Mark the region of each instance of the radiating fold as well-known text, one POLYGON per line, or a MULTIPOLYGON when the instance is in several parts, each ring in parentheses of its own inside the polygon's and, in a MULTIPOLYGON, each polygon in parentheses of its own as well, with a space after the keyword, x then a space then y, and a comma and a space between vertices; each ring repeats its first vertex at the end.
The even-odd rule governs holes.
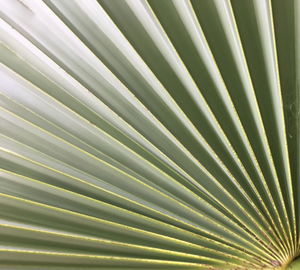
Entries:
POLYGON ((299 254, 299 124, 299 1, 237 0, 79 0, 69 1, 47 0, 11 0, 0 2, 0 252, 0 268, 13 269, 271 269, 286 265, 299 254))

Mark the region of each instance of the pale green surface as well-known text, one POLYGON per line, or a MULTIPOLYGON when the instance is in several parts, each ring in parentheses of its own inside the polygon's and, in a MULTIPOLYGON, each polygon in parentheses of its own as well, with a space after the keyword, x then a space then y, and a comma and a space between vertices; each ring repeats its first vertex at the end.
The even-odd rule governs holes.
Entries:
POLYGON ((295 260, 290 264, 289 265, 286 269, 287 270, 299 270, 300 268, 300 258, 298 258, 295 260))
POLYGON ((284 264, 299 251, 299 125, 300 1, 294 0, 98 0, 0 0, 0 269, 118 269, 204 269, 210 266, 214 269, 236 269, 241 266, 250 269, 271 269, 284 264))

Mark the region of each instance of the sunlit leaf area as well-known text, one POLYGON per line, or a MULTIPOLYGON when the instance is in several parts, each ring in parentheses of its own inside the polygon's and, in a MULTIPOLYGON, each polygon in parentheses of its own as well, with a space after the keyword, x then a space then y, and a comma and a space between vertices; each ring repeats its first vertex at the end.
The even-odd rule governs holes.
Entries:
POLYGON ((299 126, 300 54, 300 0, 43 0, 0 0, 0 270, 184 270, 209 269, 213 270, 300 269, 300 224, 299 126))

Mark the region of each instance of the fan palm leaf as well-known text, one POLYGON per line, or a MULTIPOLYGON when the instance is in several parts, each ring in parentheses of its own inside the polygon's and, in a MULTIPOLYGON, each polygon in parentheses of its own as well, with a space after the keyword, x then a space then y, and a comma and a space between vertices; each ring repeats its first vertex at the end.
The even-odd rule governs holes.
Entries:
POLYGON ((240 269, 297 269, 297 261, 290 263, 300 255, 299 220, 299 142, 300 2, 296 0, 72 0, 1 0, 0 5, 0 242, 0 269, 240 269))

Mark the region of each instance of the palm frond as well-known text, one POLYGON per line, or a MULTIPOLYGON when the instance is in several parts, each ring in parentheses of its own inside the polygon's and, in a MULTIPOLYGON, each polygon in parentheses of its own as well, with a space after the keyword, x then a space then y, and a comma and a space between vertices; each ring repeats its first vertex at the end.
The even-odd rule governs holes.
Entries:
POLYGON ((300 254, 299 221, 299 143, 300 1, 294 0, 97 0, 1 0, 0 6, 0 202, 0 269, 247 269, 267 269, 284 268, 300 254))

